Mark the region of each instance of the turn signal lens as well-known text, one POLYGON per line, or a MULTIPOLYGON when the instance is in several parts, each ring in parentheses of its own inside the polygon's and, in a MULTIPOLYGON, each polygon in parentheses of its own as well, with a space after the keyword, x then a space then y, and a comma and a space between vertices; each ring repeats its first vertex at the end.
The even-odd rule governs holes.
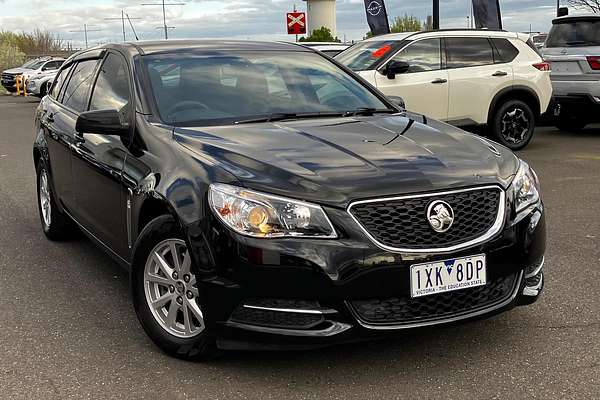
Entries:
POLYGON ((594 70, 600 70, 600 56, 588 56, 587 59, 591 69, 594 70))
POLYGON ((268 212, 264 207, 260 206, 255 206, 257 207, 252 208, 248 214, 247 218, 250 225, 254 227, 259 228, 268 222, 268 212))

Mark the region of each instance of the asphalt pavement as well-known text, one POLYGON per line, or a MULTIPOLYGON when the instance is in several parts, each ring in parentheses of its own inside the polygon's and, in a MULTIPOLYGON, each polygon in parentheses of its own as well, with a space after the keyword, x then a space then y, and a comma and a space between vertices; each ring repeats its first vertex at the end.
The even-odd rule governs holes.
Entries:
POLYGON ((0 95, 0 399, 102 399, 106 398, 149 399, 446 399, 600 399, 600 126, 575 133, 540 127, 531 145, 519 155, 530 163, 539 174, 547 210, 548 240, 545 293, 538 303, 487 320, 402 333, 392 339, 304 352, 233 352, 206 364, 183 362, 164 355, 147 338, 138 323, 128 293, 127 273, 85 238, 62 243, 48 242, 42 234, 36 203, 35 173, 31 155, 35 100, 0 95))

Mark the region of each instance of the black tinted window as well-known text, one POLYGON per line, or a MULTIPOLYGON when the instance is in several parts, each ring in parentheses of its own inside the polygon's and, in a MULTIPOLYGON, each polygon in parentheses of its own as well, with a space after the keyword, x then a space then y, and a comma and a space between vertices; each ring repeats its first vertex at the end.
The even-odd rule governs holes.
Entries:
POLYGON ((123 59, 119 56, 111 53, 106 58, 101 68, 94 88, 90 105, 90 110, 115 109, 120 110, 128 103, 130 98, 128 70, 123 59))
POLYGON ((558 23, 553 25, 546 43, 546 47, 572 47, 595 46, 600 46, 600 19, 598 20, 582 20, 563 22, 558 23))
POLYGON ((94 71, 98 61, 96 60, 88 60, 77 63, 73 68, 73 71, 62 97, 62 103, 76 111, 82 112, 87 108, 88 92, 91 85, 94 71))
POLYGON ((516 58, 519 53, 518 49, 511 43, 506 39, 491 39, 495 47, 496 51, 494 59, 496 63, 507 63, 512 62, 516 58))
POLYGON ((59 94, 64 83, 67 78, 69 73, 71 69, 71 67, 69 66, 61 71, 57 76, 55 79, 53 86, 51 90, 51 96, 56 99, 58 100, 59 98, 59 94))
POLYGON ((475 67, 473 66, 489 65, 494 63, 492 48, 487 38, 446 38, 447 54, 447 67, 452 68, 475 67))
POLYGON ((410 66, 408 73, 413 73, 438 70, 441 68, 441 60, 440 39, 429 39, 427 40, 422 40, 411 44, 396 55, 392 60, 407 62, 410 66))

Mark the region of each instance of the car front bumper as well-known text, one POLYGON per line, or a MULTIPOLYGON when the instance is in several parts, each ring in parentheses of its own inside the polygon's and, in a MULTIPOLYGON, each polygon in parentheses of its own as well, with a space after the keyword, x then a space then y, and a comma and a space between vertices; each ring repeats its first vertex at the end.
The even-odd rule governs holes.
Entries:
POLYGON ((486 242, 466 249, 444 254, 400 254, 382 250, 359 232, 343 210, 326 209, 342 236, 335 240, 290 239, 264 240, 240 236, 223 227, 216 221, 203 225, 188 225, 188 238, 197 263, 204 266, 199 271, 199 289, 207 326, 215 332, 220 347, 226 349, 302 349, 376 338, 396 331, 490 316, 517 306, 535 303, 543 289, 543 267, 546 237, 544 209, 541 203, 521 215, 516 223, 507 217, 502 231, 486 242), (477 291, 470 289, 430 296, 416 302, 410 295, 410 265, 465 257, 485 253, 489 284, 477 291))

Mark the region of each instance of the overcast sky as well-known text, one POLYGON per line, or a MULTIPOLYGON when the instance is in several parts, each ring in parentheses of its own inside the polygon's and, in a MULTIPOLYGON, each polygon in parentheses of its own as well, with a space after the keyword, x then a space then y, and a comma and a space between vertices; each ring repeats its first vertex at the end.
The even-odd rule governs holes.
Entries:
MULTIPOLYGON (((155 27, 162 26, 162 12, 160 6, 142 6, 141 3, 153 3, 159 0, 0 0, 0 30, 28 31, 37 27, 47 29, 66 40, 72 40, 73 47, 82 47, 83 33, 69 32, 75 30, 82 30, 84 22, 90 30, 100 30, 88 34, 90 45, 111 41, 122 41, 121 21, 104 20, 108 17, 119 17, 122 8, 132 17, 142 18, 132 21, 141 39, 160 39, 164 33, 155 27)), ((186 5, 168 7, 167 24, 176 28, 170 33, 173 38, 219 38, 285 40, 291 40, 285 33, 285 12, 291 11, 295 2, 300 10, 304 10, 306 3, 300 0, 225 0, 221 1, 203 0, 168 0, 174 3, 186 3, 186 5)), ((505 29, 519 31, 532 31, 547 31, 555 14, 556 0, 500 0, 505 29)), ((360 39, 368 29, 362 0, 337 0, 337 16, 338 36, 350 40, 360 39)), ((470 6, 470 0, 441 0, 441 25, 445 28, 466 27, 470 6)), ((408 13, 424 20, 431 11, 431 0, 385 0, 390 17, 408 13)), ((127 26, 127 39, 133 40, 131 29, 127 26)))

